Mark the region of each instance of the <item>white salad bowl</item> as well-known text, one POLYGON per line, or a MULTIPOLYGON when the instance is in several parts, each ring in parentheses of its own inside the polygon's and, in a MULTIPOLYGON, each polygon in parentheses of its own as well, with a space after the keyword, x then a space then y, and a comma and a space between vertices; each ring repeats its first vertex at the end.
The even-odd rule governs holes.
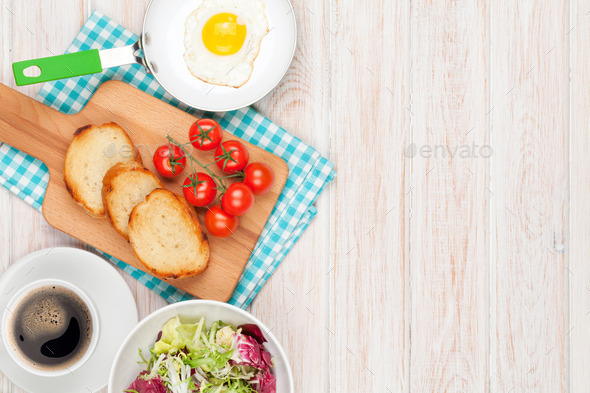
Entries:
POLYGON ((259 326, 267 341, 264 345, 272 356, 274 364, 272 371, 277 381, 277 393, 294 393, 294 381, 289 361, 283 349, 275 337, 261 321, 249 313, 237 307, 220 302, 205 300, 191 300, 173 304, 158 310, 146 317, 131 331, 123 342, 116 355, 111 369, 108 387, 108 393, 122 393, 136 378, 144 368, 142 364, 138 364, 139 357, 138 348, 147 354, 155 342, 158 334, 165 323, 170 319, 178 315, 183 323, 197 323, 201 317, 205 317, 208 326, 213 322, 219 320, 234 326, 245 324, 255 324, 259 326))

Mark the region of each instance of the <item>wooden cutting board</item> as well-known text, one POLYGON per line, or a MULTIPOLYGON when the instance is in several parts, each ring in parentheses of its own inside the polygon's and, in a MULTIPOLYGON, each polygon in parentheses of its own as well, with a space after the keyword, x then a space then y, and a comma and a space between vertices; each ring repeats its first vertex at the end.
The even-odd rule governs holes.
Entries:
MULTIPOLYGON (((169 134, 178 141, 188 142, 188 130, 196 118, 137 89, 119 81, 109 81, 100 86, 84 109, 76 115, 65 115, 0 83, 0 140, 43 161, 49 169, 50 178, 42 209, 43 215, 50 225, 139 269, 146 270, 135 256, 129 243, 116 232, 107 219, 95 219, 86 214, 84 209, 74 202, 65 188, 63 177, 63 169, 65 153, 76 129, 89 124, 117 123, 125 129, 138 149, 145 166, 156 174, 152 159, 155 149, 166 142, 165 134, 169 134)), ((196 278, 165 280, 171 284, 200 298, 227 301, 230 297, 288 177, 288 166, 283 159, 242 140, 250 152, 250 162, 265 162, 274 169, 276 180, 272 190, 267 194, 257 197, 253 209, 240 219, 240 227, 232 237, 223 239, 209 236, 211 257, 208 269, 196 278)), ((176 193, 182 194, 180 186, 185 176, 173 180, 161 179, 165 187, 176 193)), ((212 161, 212 152, 199 152, 195 151, 195 156, 204 163, 212 161)), ((225 132, 224 140, 239 139, 225 132)), ((205 209, 197 209, 202 223, 205 209)))

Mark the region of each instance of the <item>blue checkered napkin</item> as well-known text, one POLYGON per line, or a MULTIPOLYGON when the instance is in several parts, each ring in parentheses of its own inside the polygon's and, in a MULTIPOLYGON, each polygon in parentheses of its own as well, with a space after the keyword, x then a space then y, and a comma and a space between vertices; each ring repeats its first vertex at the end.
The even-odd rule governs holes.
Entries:
MULTIPOLYGON (((245 308, 253 299, 281 261, 299 238, 317 212, 313 204, 326 185, 334 176, 333 165, 315 150, 249 107, 241 110, 217 114, 192 111, 198 117, 211 117, 218 121, 224 129, 285 159, 290 169, 289 178, 231 298, 229 303, 245 308)), ((46 83, 42 87, 37 98, 44 103, 65 113, 72 114, 82 109, 100 84, 111 79, 122 80, 164 101, 188 111, 187 107, 175 100, 139 65, 129 65, 107 70, 99 74, 46 83)), ((47 167, 41 162, 5 144, 0 146, 0 183, 36 208, 40 210, 48 179, 47 167)), ((102 49, 132 44, 138 37, 96 10, 86 22, 66 53, 95 48, 102 49)), ((171 302, 186 300, 192 297, 168 284, 111 256, 103 255, 143 284, 171 302)))

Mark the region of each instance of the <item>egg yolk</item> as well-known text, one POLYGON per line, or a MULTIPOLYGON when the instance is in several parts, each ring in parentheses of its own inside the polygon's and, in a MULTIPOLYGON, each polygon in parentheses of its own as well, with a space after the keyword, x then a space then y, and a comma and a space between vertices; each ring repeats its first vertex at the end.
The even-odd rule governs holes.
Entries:
POLYGON ((219 13, 210 18, 205 24, 202 31, 202 36, 203 42, 207 49, 213 53, 219 55, 230 55, 238 52, 243 45, 246 37, 246 25, 238 23, 238 18, 235 14, 227 13, 219 13))

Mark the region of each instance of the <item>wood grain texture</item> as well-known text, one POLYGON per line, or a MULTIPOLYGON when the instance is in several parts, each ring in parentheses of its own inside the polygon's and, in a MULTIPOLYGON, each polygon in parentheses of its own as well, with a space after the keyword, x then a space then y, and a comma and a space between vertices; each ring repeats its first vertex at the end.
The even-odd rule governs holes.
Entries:
POLYGON ((590 296, 590 227, 588 218, 590 217, 590 51, 590 2, 586 0, 570 1, 569 29, 574 28, 569 35, 570 90, 569 95, 569 173, 570 179, 569 194, 570 198, 569 215, 569 243, 567 247, 569 254, 569 267, 572 273, 569 278, 569 329, 573 329, 568 336, 569 340, 569 392, 580 392, 588 389, 588 381, 590 381, 590 296))
MULTIPOLYGON (((1 27, 2 33, 1 42, 2 69, 0 82, 15 88, 10 64, 14 61, 55 54, 63 53, 85 20, 94 9, 91 0, 65 2, 61 0, 41 0, 26 2, 21 2, 14 0, 0 0, 1 27), (45 23, 40 23, 42 17, 45 23), (36 35, 40 40, 35 40, 36 35)), ((1 207, 0 226, 9 230, 2 233, 0 250, 3 268, 29 253, 43 248, 55 246, 70 246, 88 248, 78 241, 49 225, 44 219, 41 214, 19 198, 4 190, 0 194, 1 207)), ((165 300, 130 276, 121 273, 134 294, 138 307, 140 319, 167 304, 165 300)), ((7 379, 0 372, 0 391, 7 393, 24 393, 7 379)), ((139 8, 142 15, 135 23, 141 26, 144 6, 135 1, 124 5, 131 11, 139 8)), ((33 85, 19 89, 30 96, 34 96, 39 87, 33 85)), ((113 17, 118 16, 110 12, 107 6, 102 10, 113 17)))
POLYGON ((124 26, 138 35, 140 35, 142 31, 143 23, 145 12, 150 1, 148 0, 120 1, 116 0, 87 0, 87 11, 89 16, 94 10, 98 10, 111 18, 116 22, 124 26))
POLYGON ((412 150, 406 149, 406 156, 411 156, 411 215, 410 220, 411 318, 410 392, 485 392, 487 383, 486 270, 487 157, 483 147, 487 144, 486 114, 488 105, 487 92, 488 81, 486 1, 447 3, 431 3, 427 1, 411 2, 411 101, 406 110, 411 115, 412 150))
POLYGON ((544 4, 531 2, 515 7, 511 1, 492 1, 491 8, 491 132, 492 152, 490 189, 494 193, 491 199, 490 260, 491 293, 490 298, 490 391, 562 392, 566 390, 566 282, 569 274, 564 257, 567 205, 567 73, 568 69, 566 51, 567 16, 565 3, 544 4))
MULTIPOLYGON (((49 168, 50 178, 43 204, 43 215, 51 225, 90 245, 142 270, 147 271, 135 256, 127 240, 117 234, 108 220, 97 220, 78 206, 70 196, 63 181, 63 164, 66 152, 74 131, 89 124, 99 125, 111 122, 117 123, 127 131, 148 170, 156 173, 152 158, 157 147, 166 143, 166 133, 180 143, 186 141, 186 133, 196 118, 120 81, 109 81, 101 85, 81 112, 73 115, 65 115, 0 84, 0 139, 13 146, 42 160, 49 168)), ((258 147, 242 141, 247 146, 252 162, 264 162, 274 169, 275 183, 267 194, 257 197, 257 202, 248 214, 240 219, 240 226, 230 238, 211 237, 209 241, 211 252, 208 268, 204 272, 193 278, 167 280, 175 286, 201 298, 228 301, 286 181, 289 171, 285 161, 258 147)), ((165 187, 177 193, 181 193, 182 177, 161 180, 165 187)), ((212 158, 211 154, 195 150, 191 153, 202 162, 209 162, 212 158)), ((199 217, 202 223, 206 209, 198 209, 199 217)), ((230 135, 225 135, 225 140, 239 139, 230 135)), ((221 171, 216 168, 212 169, 220 175, 221 171)))
POLYGON ((330 287, 330 363, 330 392, 407 392, 408 356, 406 277, 406 194, 409 190, 404 180, 407 168, 402 148, 407 140, 408 72, 409 35, 408 2, 378 2, 366 0, 353 3, 332 1, 329 22, 325 34, 330 36, 330 82, 330 133, 332 140, 332 160, 336 163, 337 177, 333 187, 331 232, 334 236, 332 262, 329 273, 330 287))
MULTIPOLYGON (((250 311, 266 323, 285 348, 290 360, 295 378, 295 392, 327 392, 329 388, 327 372, 330 360, 328 348, 331 327, 328 320, 328 309, 327 294, 330 276, 326 274, 332 265, 330 246, 330 197, 331 187, 324 191, 317 205, 319 213, 290 253, 263 288, 250 307, 250 311), (293 332, 303 332, 306 338, 302 340, 300 335, 293 332)), ((328 131, 329 71, 326 66, 329 58, 329 33, 325 28, 328 18, 328 10, 323 0, 294 0, 293 5, 298 27, 298 45, 293 64, 282 82, 266 97, 255 105, 255 109, 317 149, 325 156, 329 156, 330 136, 328 131)))
MULTIPOLYGON (((144 13, 149 0, 135 0, 132 2, 125 2, 110 0, 105 1, 99 0, 85 0, 81 2, 85 13, 84 20, 88 18, 95 9, 100 11, 111 17, 116 21, 121 20, 119 23, 128 23, 126 26, 136 33, 140 32, 143 21, 144 13)), ((134 294, 138 306, 139 318, 141 320, 152 312, 168 304, 163 298, 140 283, 128 274, 123 273, 124 278, 134 294)), ((71 42, 73 36, 69 36, 65 41, 67 43, 71 42)))
MULTIPOLYGON (((264 321, 283 344, 292 363, 298 392, 492 392, 586 392, 590 373, 590 282, 589 247, 590 141, 590 59, 589 0, 558 2, 512 2, 496 0, 469 2, 387 1, 293 0, 300 38, 293 65, 280 85, 254 108, 320 150, 337 164, 338 179, 318 200, 319 214, 249 308, 264 321), (442 157, 443 148, 490 144, 492 158, 442 157), (404 157, 410 143, 416 143, 414 159, 404 157), (439 145, 438 156, 417 149, 439 145)), ((0 82, 13 86, 9 62, 62 52, 94 8, 139 33, 148 0, 38 0, 34 1, 0 0, 0 82)), ((45 246, 81 244, 49 226, 38 212, 5 190, 0 190, 0 272, 20 257, 45 246)), ((166 304, 162 298, 124 274, 136 297, 141 318, 166 304)), ((0 392, 21 393, 0 374, 0 392)), ((20 89, 33 96, 38 85, 20 89)))
MULTIPOLYGON (((67 47, 85 19, 81 6, 76 2, 64 9, 63 2, 34 0, 26 3, 14 0, 0 0, 0 29, 2 36, 0 40, 0 49, 1 65, 0 82, 14 87, 14 79, 11 72, 10 64, 14 61, 40 56, 62 53, 67 47), (57 25, 56 20, 61 21, 57 25)), ((48 247, 59 246, 85 247, 80 242, 51 227, 36 210, 16 196, 2 189, 0 193, 0 229, 1 233, 0 254, 2 258, 0 273, 12 263, 31 252, 48 247)), ((4 393, 25 393, 10 382, 0 373, 0 390, 4 393)), ((29 86, 20 90, 30 96, 35 96, 38 87, 29 86)))
MULTIPOLYGON (((11 251, 10 242, 12 235, 12 199, 15 198, 12 194, 5 190, 0 192, 0 275, 10 266, 11 260, 11 251)), ((7 81, 8 69, 6 65, 10 60, 10 41, 12 25, 11 16, 10 12, 6 8, 7 0, 0 0, 0 43, 1 47, 0 54, 0 59, 1 71, 0 78, 7 81)), ((12 393, 15 390, 10 381, 0 372, 0 391, 12 393)))

